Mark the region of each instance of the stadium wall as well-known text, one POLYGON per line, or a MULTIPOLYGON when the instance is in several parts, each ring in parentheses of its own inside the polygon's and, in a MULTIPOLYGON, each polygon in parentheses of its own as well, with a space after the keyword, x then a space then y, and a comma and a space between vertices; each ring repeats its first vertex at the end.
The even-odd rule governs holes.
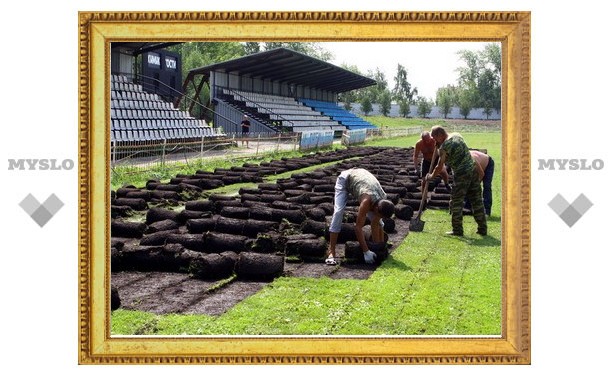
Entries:
MULTIPOLYGON (((488 119, 482 108, 473 108, 467 118, 469 119, 486 120, 501 120, 501 114, 494 109, 488 119)), ((458 107, 453 107, 446 118, 453 119, 464 119, 464 115, 461 115, 458 107)), ((427 118, 444 118, 443 114, 440 112, 439 107, 434 106, 427 118)), ((400 117, 399 108, 399 104, 392 104, 388 116, 393 117, 400 117)), ((360 116, 365 115, 361 110, 361 105, 353 102, 351 112, 360 116)), ((373 110, 367 114, 370 116, 382 115, 379 104, 372 104, 373 110)), ((419 118, 417 105, 411 105, 408 117, 413 118, 419 118)), ((344 103, 340 102, 339 106, 344 108, 344 103)))

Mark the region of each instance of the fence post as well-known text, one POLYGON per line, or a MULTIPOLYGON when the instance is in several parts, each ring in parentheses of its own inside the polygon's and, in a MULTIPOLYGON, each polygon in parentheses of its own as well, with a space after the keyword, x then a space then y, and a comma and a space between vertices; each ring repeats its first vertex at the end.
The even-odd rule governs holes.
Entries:
POLYGON ((255 156, 259 155, 258 154, 259 146, 261 138, 261 134, 259 131, 257 139, 257 144, 255 156))
POLYGON ((162 153, 161 164, 163 168, 165 165, 165 159, 166 141, 167 141, 164 137, 163 142, 162 149, 162 153))
POLYGON ((281 133, 278 133, 278 139, 276 149, 277 154, 278 152, 280 147, 281 139, 281 133))
POLYGON ((111 166, 115 166, 114 165, 116 162, 116 141, 111 141, 112 159, 111 166))
POLYGON ((204 143, 204 136, 202 136, 201 141, 200 155, 200 159, 204 158, 203 157, 204 143))

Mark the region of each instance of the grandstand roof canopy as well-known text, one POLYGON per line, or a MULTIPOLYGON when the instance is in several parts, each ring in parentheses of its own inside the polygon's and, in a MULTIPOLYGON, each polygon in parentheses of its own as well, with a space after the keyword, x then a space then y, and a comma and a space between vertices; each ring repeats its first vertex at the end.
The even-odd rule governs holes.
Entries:
POLYGON ((333 92, 339 93, 374 85, 376 81, 329 63, 286 48, 278 48, 194 69, 189 72, 188 76, 203 74, 207 75, 212 71, 230 72, 238 75, 271 80, 317 88, 333 92))
POLYGON ((132 55, 136 56, 147 52, 165 48, 180 43, 174 42, 119 42, 113 42, 111 45, 112 48, 123 48, 127 50, 131 51, 132 55))

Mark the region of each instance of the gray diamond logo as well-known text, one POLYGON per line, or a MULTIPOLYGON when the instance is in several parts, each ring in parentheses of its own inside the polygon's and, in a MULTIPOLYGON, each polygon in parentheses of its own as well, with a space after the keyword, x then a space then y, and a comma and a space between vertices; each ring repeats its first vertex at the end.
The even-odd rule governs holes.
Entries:
POLYGON ((551 209, 571 228, 594 204, 583 194, 580 194, 571 204, 560 194, 557 194, 548 204, 551 209))
POLYGON ((63 207, 63 203, 55 194, 51 194, 42 204, 31 194, 28 194, 19 204, 22 209, 41 227, 42 227, 63 207))

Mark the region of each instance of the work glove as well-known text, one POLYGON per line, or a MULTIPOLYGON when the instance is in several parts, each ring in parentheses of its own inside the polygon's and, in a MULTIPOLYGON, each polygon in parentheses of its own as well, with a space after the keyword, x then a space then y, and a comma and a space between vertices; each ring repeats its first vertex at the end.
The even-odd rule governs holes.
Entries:
POLYGON ((434 178, 432 174, 430 173, 428 173, 425 177, 425 181, 430 181, 434 178))
POLYGON ((365 252, 364 253, 364 259, 367 264, 372 264, 374 263, 377 256, 375 253, 370 250, 369 250, 365 252))

